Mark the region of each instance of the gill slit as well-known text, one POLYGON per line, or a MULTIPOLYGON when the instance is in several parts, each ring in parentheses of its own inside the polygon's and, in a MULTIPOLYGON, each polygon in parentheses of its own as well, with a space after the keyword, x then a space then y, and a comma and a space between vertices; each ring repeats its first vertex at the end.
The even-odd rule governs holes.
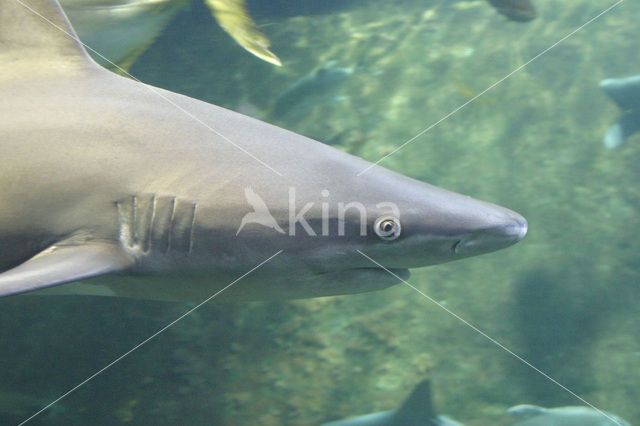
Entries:
POLYGON ((167 246, 165 254, 167 254, 170 252, 172 243, 172 236, 174 229, 174 225, 176 210, 176 198, 172 196, 171 207, 171 215, 169 223, 168 231, 167 246))
POLYGON ((196 220, 197 207, 197 203, 194 203, 193 206, 192 222, 191 223, 190 230, 189 243, 188 254, 191 254, 193 249, 194 241, 195 226, 196 220))
POLYGON ((151 252, 153 243, 152 233, 154 222, 156 218, 156 213, 157 199, 155 194, 153 194, 152 197, 151 218, 150 217, 148 229, 147 231, 148 247, 147 253, 151 252))

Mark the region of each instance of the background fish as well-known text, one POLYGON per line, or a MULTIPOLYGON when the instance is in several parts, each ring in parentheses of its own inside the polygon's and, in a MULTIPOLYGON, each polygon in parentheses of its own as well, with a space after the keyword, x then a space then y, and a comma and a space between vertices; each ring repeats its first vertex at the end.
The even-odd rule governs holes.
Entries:
POLYGON ((623 145, 627 138, 640 130, 640 75, 630 76, 631 77, 621 78, 605 79, 600 82, 600 86, 604 91, 624 113, 611 126, 605 135, 603 140, 605 147, 612 149, 623 145))
MULTIPOLYGON (((106 58, 95 58, 103 65, 110 66, 109 61, 116 63, 126 69, 152 44, 180 10, 189 4, 188 0, 61 0, 61 4, 82 41, 106 58)), ((278 66, 282 65, 279 58, 269 50, 270 43, 267 37, 260 32, 248 12, 245 0, 204 0, 211 13, 221 27, 241 46, 249 52, 263 60, 278 66)))
POLYGON ((551 408, 545 408, 533 405, 522 404, 512 407, 506 411, 510 414, 521 419, 515 423, 515 426, 615 426, 630 426, 627 422, 612 414, 605 412, 600 412, 590 407, 584 406, 571 406, 551 408))
POLYGON ((487 0, 498 12, 513 21, 522 22, 531 21, 537 17, 537 13, 535 8, 530 0, 487 0))
POLYGON ((353 68, 338 67, 338 61, 330 60, 319 68, 304 76, 295 82, 279 96, 276 98, 266 112, 266 116, 267 120, 272 121, 291 120, 301 116, 319 105, 335 100, 339 100, 344 99, 337 96, 339 90, 348 79, 354 72, 353 68))

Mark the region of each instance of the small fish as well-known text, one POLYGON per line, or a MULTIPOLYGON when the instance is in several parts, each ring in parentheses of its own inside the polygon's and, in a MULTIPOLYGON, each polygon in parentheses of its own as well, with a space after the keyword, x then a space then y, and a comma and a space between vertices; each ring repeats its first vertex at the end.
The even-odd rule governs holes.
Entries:
POLYGON ((301 78, 295 82, 279 96, 275 100, 267 110, 266 115, 267 120, 272 120, 280 121, 284 119, 291 119, 298 117, 312 109, 322 104, 332 101, 338 102, 346 99, 345 97, 337 96, 337 92, 354 72, 354 68, 347 68, 337 67, 338 61, 334 60, 330 60, 322 66, 301 78))
POLYGON ((520 22, 525 22, 533 20, 538 16, 535 8, 530 0, 487 0, 498 12, 513 21, 520 22))

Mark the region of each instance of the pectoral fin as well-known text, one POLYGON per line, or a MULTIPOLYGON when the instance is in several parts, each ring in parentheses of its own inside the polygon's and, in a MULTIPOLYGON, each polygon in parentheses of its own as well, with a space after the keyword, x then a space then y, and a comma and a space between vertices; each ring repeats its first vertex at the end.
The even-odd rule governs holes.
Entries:
POLYGON ((0 274, 0 297, 27 292, 96 276, 129 270, 134 266, 135 262, 119 245, 113 243, 91 242, 77 245, 73 244, 65 245, 53 245, 25 262, 0 274))

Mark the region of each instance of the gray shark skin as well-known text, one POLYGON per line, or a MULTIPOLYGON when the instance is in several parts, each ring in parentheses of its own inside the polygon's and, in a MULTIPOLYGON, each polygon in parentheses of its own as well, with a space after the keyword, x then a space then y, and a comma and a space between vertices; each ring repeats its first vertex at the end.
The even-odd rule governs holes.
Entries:
POLYGON ((56 0, 4 0, 0 1, 0 281, 0 297, 37 290, 54 293, 91 294, 194 302, 212 295, 276 253, 281 253, 227 290, 220 297, 235 300, 290 299, 372 291, 393 285, 410 274, 407 269, 441 263, 502 249, 522 239, 528 230, 526 220, 512 211, 420 182, 377 166, 357 177, 370 163, 294 133, 194 99, 117 76, 93 62, 79 44, 60 30, 74 33, 56 0), (240 229, 242 219, 254 210, 245 197, 246 188, 257 194, 281 229, 249 221, 240 229), (396 278, 364 257, 358 249, 397 274, 396 278), (381 231, 398 231, 394 238, 379 237, 381 231), (353 202, 361 203, 363 210, 339 205, 353 202))
POLYGON ((620 107, 623 112, 621 116, 610 128, 605 135, 603 142, 606 147, 610 149, 616 148, 624 144, 627 138, 640 130, 640 75, 623 78, 602 80, 599 85, 611 99, 620 107))
POLYGON ((507 410, 508 413, 522 418, 513 425, 516 426, 630 426, 627 422, 609 413, 603 414, 590 407, 582 406, 571 406, 551 408, 545 408, 533 405, 528 405, 524 404, 512 407, 507 410))

